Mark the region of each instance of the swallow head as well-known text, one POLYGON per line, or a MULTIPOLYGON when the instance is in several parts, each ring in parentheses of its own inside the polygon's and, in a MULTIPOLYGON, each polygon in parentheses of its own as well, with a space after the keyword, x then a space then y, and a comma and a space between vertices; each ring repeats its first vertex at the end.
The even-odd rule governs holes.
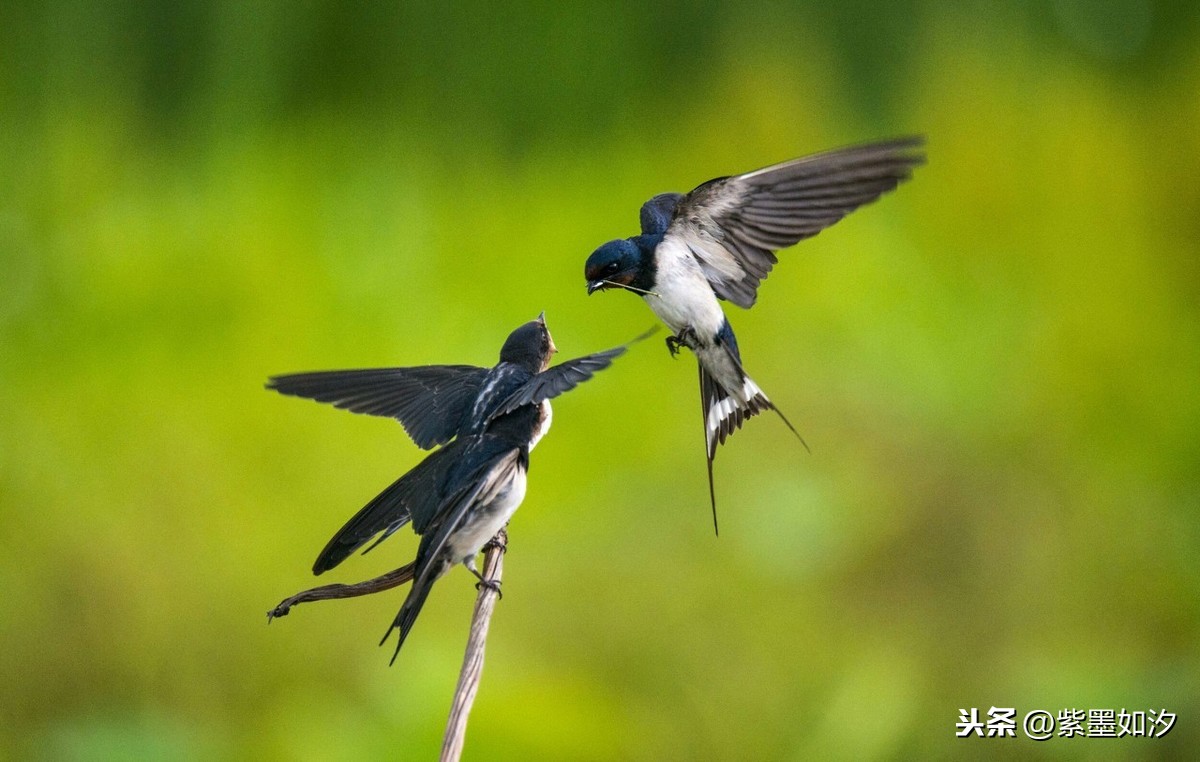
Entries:
POLYGON ((543 312, 537 318, 522 325, 513 331, 506 340, 500 352, 500 361, 522 365, 535 374, 545 370, 557 349, 546 325, 543 312))
POLYGON ((588 294, 611 288, 624 288, 631 285, 639 274, 642 258, 641 251, 635 243, 627 239, 609 241, 596 249, 587 260, 585 266, 585 273, 588 294))

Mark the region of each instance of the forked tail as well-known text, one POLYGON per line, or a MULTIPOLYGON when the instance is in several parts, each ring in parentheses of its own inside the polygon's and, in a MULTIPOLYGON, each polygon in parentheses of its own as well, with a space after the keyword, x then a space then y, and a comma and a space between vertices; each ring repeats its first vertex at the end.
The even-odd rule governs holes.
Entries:
POLYGON ((698 363, 699 369, 701 401, 705 427, 707 470, 715 533, 719 535, 713 479, 713 463, 718 445, 722 444, 750 418, 766 410, 774 411, 806 449, 808 445, 792 424, 742 369, 736 345, 722 340, 721 345, 735 365, 740 376, 741 388, 736 390, 727 389, 708 372, 703 363, 698 363))
POLYGON ((390 661, 388 665, 394 664, 400 650, 407 638, 432 588, 433 582, 441 575, 436 573, 429 574, 429 570, 424 570, 414 578, 412 587, 396 617, 381 640, 380 645, 387 641, 393 630, 399 629, 398 641, 390 661))

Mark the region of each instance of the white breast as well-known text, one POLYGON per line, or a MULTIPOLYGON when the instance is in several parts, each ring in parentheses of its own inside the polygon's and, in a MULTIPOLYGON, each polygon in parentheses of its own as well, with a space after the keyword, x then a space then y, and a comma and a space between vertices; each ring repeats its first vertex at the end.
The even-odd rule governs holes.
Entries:
POLYGON ((530 442, 529 449, 531 451, 545 434, 549 431, 552 420, 552 409, 549 400, 545 400, 540 405, 540 418, 538 427, 533 434, 530 442))
POLYGON ((656 249, 657 270, 653 289, 657 295, 642 296, 644 300, 656 315, 676 333, 690 326, 698 335, 710 340, 720 329, 725 319, 722 309, 711 287, 685 244, 668 236, 656 249))

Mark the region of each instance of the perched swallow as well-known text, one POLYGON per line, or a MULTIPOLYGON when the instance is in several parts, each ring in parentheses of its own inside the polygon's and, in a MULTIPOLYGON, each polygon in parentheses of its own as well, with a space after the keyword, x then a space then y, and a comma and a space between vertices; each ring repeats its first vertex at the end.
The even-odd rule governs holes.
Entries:
POLYGON ((409 522, 422 538, 418 548, 412 588, 383 640, 397 627, 400 632, 393 663, 435 581, 458 562, 484 581, 474 562, 479 551, 509 520, 525 496, 529 453, 551 426, 551 399, 584 382, 626 351, 626 345, 547 367, 556 349, 542 315, 512 332, 501 349, 499 363, 491 369, 463 365, 320 372, 271 377, 266 387, 290 395, 307 397, 356 412, 397 418, 417 444, 426 449, 448 442, 374 498, 341 528, 320 553, 312 570, 318 575, 336 566, 376 535, 380 535, 368 551, 409 522))
POLYGON ((909 178, 914 168, 924 163, 921 137, 908 137, 824 152, 739 175, 708 180, 687 194, 667 193, 654 196, 640 208, 641 235, 605 243, 588 258, 585 267, 588 293, 618 287, 640 295, 660 319, 675 333, 666 340, 672 355, 686 345, 698 359, 710 493, 716 527, 712 464, 717 449, 745 420, 767 409, 776 412, 793 433, 798 433, 743 368, 737 340, 718 300, 727 300, 745 309, 754 305, 759 285, 777 261, 775 253, 827 228, 858 207, 871 202, 909 178))

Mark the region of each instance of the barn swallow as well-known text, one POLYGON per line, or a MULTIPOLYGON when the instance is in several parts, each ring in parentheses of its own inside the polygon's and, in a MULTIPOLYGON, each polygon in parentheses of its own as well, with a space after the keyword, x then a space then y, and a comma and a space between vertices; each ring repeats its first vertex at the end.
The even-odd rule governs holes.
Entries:
POLYGON ((686 194, 666 193, 654 196, 640 208, 640 235, 603 244, 585 262, 588 293, 618 287, 640 295, 653 311, 674 333, 666 342, 673 356, 681 345, 691 349, 698 361, 710 494, 716 528, 712 465, 716 450, 747 419, 765 410, 773 410, 798 437, 796 430, 744 370, 737 341, 719 299, 748 309, 755 303, 758 287, 777 261, 775 253, 817 233, 910 178, 914 168, 924 163, 922 137, 907 137, 824 152, 739 175, 712 179, 686 194))
POLYGON ((400 632, 393 663, 435 581, 454 565, 461 563, 483 582, 474 560, 479 551, 509 520, 524 498, 530 452, 551 426, 551 400, 590 378, 626 351, 627 345, 548 366, 556 349, 542 315, 512 331, 501 350, 499 363, 491 369, 463 365, 320 372, 271 377, 266 387, 285 394, 310 398, 356 412, 397 418, 417 444, 426 449, 448 442, 374 498, 339 530, 320 553, 312 570, 318 575, 334 567, 378 534, 370 550, 410 521, 420 538, 412 587, 383 641, 397 628, 400 632))

